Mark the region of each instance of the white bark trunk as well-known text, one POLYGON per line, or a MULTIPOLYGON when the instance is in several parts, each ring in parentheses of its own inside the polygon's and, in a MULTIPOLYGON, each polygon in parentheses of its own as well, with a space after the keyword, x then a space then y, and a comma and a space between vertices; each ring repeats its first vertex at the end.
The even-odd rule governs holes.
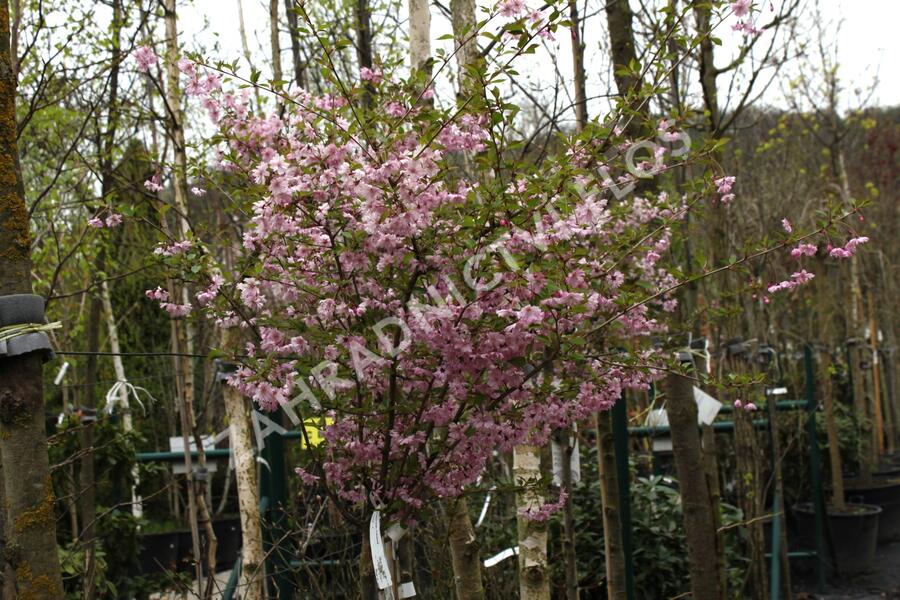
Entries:
POLYGON ((263 596, 263 583, 262 570, 264 559, 260 521, 257 475, 250 424, 249 425, 246 404, 240 393, 231 386, 226 385, 224 389, 224 400, 229 421, 230 443, 233 458, 238 495, 243 543, 242 554, 242 566, 239 587, 240 597, 244 600, 261 600, 263 596))
POLYGON ((410 40, 410 56, 412 69, 422 69, 425 64, 431 56, 430 35, 430 26, 431 18, 428 0, 408 0, 410 40))
MULTIPOLYGON (((111 302, 110 293, 108 283, 104 280, 101 285, 101 298, 105 314, 115 376, 118 384, 117 392, 119 408, 122 412, 123 430, 127 434, 133 430, 133 420, 130 407, 126 376, 122 358, 117 326, 111 302)), ((138 467, 136 463, 132 469, 132 514, 137 518, 142 517, 142 499, 138 493, 138 487, 140 483, 138 467)))
MULTIPOLYGON (((518 528, 520 600, 550 600, 550 585, 547 549, 548 541, 547 522, 532 521, 517 513, 518 528)), ((517 512, 538 510, 546 502, 538 487, 541 476, 540 448, 522 445, 515 448, 513 455, 513 472, 516 486, 520 488, 516 496, 516 504, 517 512)))

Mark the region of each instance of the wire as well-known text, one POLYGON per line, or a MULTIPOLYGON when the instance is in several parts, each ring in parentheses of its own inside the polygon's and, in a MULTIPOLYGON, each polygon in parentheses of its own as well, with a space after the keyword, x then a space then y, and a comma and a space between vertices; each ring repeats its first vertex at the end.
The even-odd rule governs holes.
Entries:
POLYGON ((54 350, 55 353, 61 355, 84 356, 127 356, 144 357, 174 357, 172 356, 195 358, 209 358, 209 355, 205 354, 180 353, 166 352, 100 352, 78 351, 54 350))

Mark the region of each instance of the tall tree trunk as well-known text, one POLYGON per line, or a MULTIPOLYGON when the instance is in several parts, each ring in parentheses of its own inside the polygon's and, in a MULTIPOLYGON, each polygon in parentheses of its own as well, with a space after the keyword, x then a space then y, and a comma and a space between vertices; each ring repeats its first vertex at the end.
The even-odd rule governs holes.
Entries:
POLYGON ((355 16, 356 42, 356 48, 359 67, 372 68, 373 64, 373 55, 371 21, 371 8, 368 0, 355 0, 354 8, 355 16))
MULTIPOLYGON (((15 588, 20 599, 50 600, 64 597, 57 550, 53 493, 48 461, 42 383, 42 356, 39 351, 11 357, 0 357, 0 460, 7 467, 3 469, 4 484, 6 520, 5 555, 15 573, 15 588)), ((0 5, 0 231, 4 232, 0 237, 0 295, 27 294, 32 293, 29 224, 18 155, 15 98, 17 83, 10 56, 10 30, 8 4, 4 0, 0 5)))
MULTIPOLYGON (((242 600, 262 600, 264 588, 263 568, 265 559, 262 540, 257 471, 246 400, 233 386, 225 384, 223 388, 224 401, 229 422, 230 442, 238 494, 243 545, 241 578, 239 587, 242 600)), ((239 340, 234 329, 227 329, 223 334, 223 348, 227 351, 238 347, 239 340)))
POLYGON ((479 555, 479 547, 469 512, 467 499, 463 496, 447 503, 449 516, 449 543, 456 590, 458 600, 484 600, 485 596, 482 583, 481 562, 479 555))
MULTIPOLYGON (((107 327, 107 331, 116 381, 120 384, 118 390, 118 404, 122 414, 123 430, 127 436, 133 431, 133 417, 129 399, 129 394, 126 385, 127 379, 121 354, 121 348, 118 333, 118 329, 111 300, 108 282, 104 280, 101 284, 101 294, 107 327)), ((140 484, 139 469, 136 463, 131 472, 132 479, 131 488, 131 500, 132 514, 139 519, 143 515, 142 508, 142 500, 137 490, 140 484)))
POLYGON ((868 294, 869 340, 871 352, 870 367, 870 376, 872 383, 872 402, 875 418, 874 428, 875 432, 875 452, 878 457, 883 456, 885 449, 884 444, 885 422, 890 419, 889 410, 886 415, 882 408, 881 371, 879 358, 878 325, 874 302, 874 293, 870 290, 868 294))
POLYGON ((514 447, 513 456, 513 472, 516 486, 519 490, 516 495, 518 541, 519 587, 521 600, 550 600, 550 576, 547 549, 548 530, 546 521, 531 520, 521 514, 521 511, 538 510, 546 501, 539 489, 541 478, 541 453, 539 447, 524 445, 514 447))
POLYGON ((626 568, 622 537, 621 508, 619 504, 619 485, 613 436, 612 411, 608 410, 596 414, 596 442, 597 446, 604 535, 605 563, 607 579, 607 599, 623 600, 627 597, 626 582, 626 568))
POLYGON ((270 36, 271 56, 272 60, 273 78, 276 81, 281 81, 283 77, 280 40, 279 31, 279 0, 269 0, 270 36))
POLYGON ((5 599, 11 599, 15 597, 15 574, 11 566, 6 557, 7 537, 7 529, 5 505, 5 488, 3 470, 3 466, 0 462, 0 598, 5 599))
MULTIPOLYGON (((82 455, 80 461, 79 502, 81 509, 82 528, 81 535, 81 545, 84 550, 84 572, 82 584, 83 595, 86 600, 95 599, 96 553, 95 531, 96 513, 94 455, 94 423, 96 419, 96 383, 98 375, 99 330, 102 304, 99 298, 91 297, 86 334, 88 355, 86 360, 85 377, 81 407, 83 413, 81 421, 81 439, 82 455)), ((97 261, 101 272, 105 269, 105 253, 101 250, 97 261)))
POLYGON ((291 42, 291 49, 294 74, 294 81, 299 88, 304 89, 307 87, 305 72, 305 66, 301 54, 300 38, 297 12, 294 4, 294 0, 284 0, 289 34, 291 42))
POLYGON ((361 547, 359 569, 360 595, 361 600, 378 600, 378 590, 375 578, 373 561, 369 537, 369 531, 367 526, 361 527, 361 547))
POLYGON ((450 0, 451 19, 458 70, 458 89, 460 97, 464 98, 466 94, 471 93, 473 81, 468 70, 474 67, 479 57, 476 27, 475 0, 450 0))
POLYGON ((840 451, 840 445, 835 418, 832 379, 830 371, 830 356, 827 350, 822 352, 821 371, 821 387, 826 419, 826 429, 831 470, 832 486, 832 503, 839 512, 843 512, 846 508, 844 496, 843 473, 842 459, 840 451))
POLYGON ((569 498, 563 508, 563 516, 562 525, 563 530, 562 549, 565 577, 565 590, 566 600, 578 600, 578 583, 574 512, 572 507, 573 485, 572 458, 577 449, 576 443, 573 439, 573 434, 577 435, 571 429, 567 428, 557 432, 556 440, 560 450, 561 459, 560 470, 560 487, 567 493, 569 498))
POLYGON ((411 69, 420 70, 424 68, 427 62, 431 57, 430 32, 431 17, 429 4, 428 0, 408 0, 410 40, 410 55, 411 69))
MULTIPOLYGON (((636 100, 636 93, 640 90, 642 83, 640 76, 629 71, 628 67, 638 61, 635 47, 633 23, 634 16, 628 0, 608 0, 605 5, 610 44, 610 53, 618 95, 630 104, 626 105, 628 109, 638 111, 642 120, 646 115, 646 105, 642 106, 636 100)), ((625 130, 631 137, 636 137, 643 124, 635 120, 633 115, 624 115, 628 118, 625 130)))
POLYGON ((900 391, 900 370, 898 366, 897 337, 895 333, 896 320, 893 302, 894 295, 889 273, 885 265, 884 250, 878 250, 878 261, 881 284, 879 288, 881 295, 879 305, 882 310, 883 317, 881 321, 884 335, 884 342, 882 346, 884 359, 882 369, 884 375, 885 391, 886 414, 891 416, 886 422, 887 452, 893 455, 897 450, 898 440, 898 427, 900 427, 900 401, 897 396, 900 391))
POLYGON ((569 0, 569 16, 571 32, 571 38, 573 65, 574 97, 577 131, 581 133, 587 125, 588 118, 586 94, 586 75, 584 65, 584 55, 585 47, 581 37, 582 24, 580 18, 578 8, 578 0, 569 0))
MULTIPOLYGON (((195 429, 194 406, 194 370, 193 359, 188 356, 174 356, 181 386, 181 423, 188 483, 189 515, 194 553, 198 563, 196 569, 198 589, 203 590, 203 570, 200 564, 201 560, 205 562, 212 583, 215 565, 216 540, 203 490, 198 488, 194 472, 190 446, 190 439, 195 429), (206 539, 206 554, 202 556, 198 526, 203 526, 206 539)), ((174 156, 173 175, 174 200, 181 239, 187 239, 190 229, 188 219, 187 163, 179 75, 177 63, 179 57, 176 0, 165 0, 165 16, 167 47, 167 60, 166 71, 167 79, 166 100, 169 110, 169 124, 174 156)), ((192 334, 187 321, 180 319, 173 319, 174 340, 179 348, 175 353, 192 354, 193 345, 192 334)), ((185 304, 191 302, 188 286, 174 284, 170 295, 185 304)), ((195 436, 201 467, 204 463, 202 440, 195 436)), ((213 590, 210 584, 204 589, 207 596, 213 590)))
MULTIPOLYGON (((855 412, 859 428, 859 446, 860 480, 864 486, 872 482, 872 472, 875 462, 874 429, 872 423, 871 400, 867 397, 861 365, 865 343, 863 312, 863 300, 860 267, 860 258, 855 254, 848 259, 850 270, 850 337, 856 339, 850 350, 850 369, 852 382, 855 412)), ((843 149, 837 148, 837 173, 843 202, 848 209, 852 203, 852 197, 843 149)))
POLYGON ((715 565, 716 538, 715 519, 709 500, 709 491, 701 460, 700 438, 697 423, 697 407, 693 397, 693 386, 690 379, 676 374, 668 374, 664 382, 667 399, 666 409, 671 430, 674 458, 681 496, 689 562, 692 600, 719 600, 721 596, 715 565))

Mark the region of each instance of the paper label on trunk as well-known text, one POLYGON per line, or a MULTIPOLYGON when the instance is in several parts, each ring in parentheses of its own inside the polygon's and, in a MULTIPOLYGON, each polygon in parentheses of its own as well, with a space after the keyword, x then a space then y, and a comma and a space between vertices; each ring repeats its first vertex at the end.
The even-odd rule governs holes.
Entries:
POLYGON ((380 511, 375 510, 370 518, 369 535, 369 540, 375 577, 377 586, 381 590, 390 590, 392 582, 389 565, 386 555, 381 533, 380 517, 381 519, 380 511))

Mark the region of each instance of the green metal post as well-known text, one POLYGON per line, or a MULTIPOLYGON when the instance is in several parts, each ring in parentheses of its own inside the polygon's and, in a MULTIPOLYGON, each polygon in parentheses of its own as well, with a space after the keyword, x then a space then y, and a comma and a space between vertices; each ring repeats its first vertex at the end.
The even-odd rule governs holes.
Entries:
MULTIPOLYGON (((266 464, 261 468, 260 485, 260 495, 268 498, 268 509, 264 519, 267 525, 264 531, 264 549, 267 557, 266 566, 269 591, 270 597, 286 600, 293 598, 293 588, 289 576, 289 552, 284 548, 287 495, 286 488, 284 453, 284 442, 282 436, 276 433, 272 433, 265 438, 265 446, 261 453, 266 464)), ((274 424, 282 425, 282 410, 278 411, 267 416, 274 424)))
MULTIPOLYGON (((781 528, 783 516, 781 513, 774 515, 772 530, 772 539, 770 565, 770 600, 781 600, 781 528)), ((773 506, 777 508, 780 504, 780 496, 779 491, 776 486, 773 501, 773 506)))
POLYGON ((804 361, 806 384, 807 408, 808 413, 807 422, 807 432, 809 447, 812 491, 815 514, 815 538, 817 558, 816 563, 817 580, 819 593, 823 593, 825 586, 826 545, 825 540, 825 509, 821 481, 821 468, 820 451, 816 427, 816 415, 817 403, 815 397, 815 389, 813 369, 812 348, 807 343, 804 347, 804 361))
POLYGON ((633 564, 633 547, 630 496, 630 475, 628 455, 628 433, 627 410, 624 394, 612 408, 612 423, 618 485, 618 496, 619 502, 622 545, 625 558, 625 582, 627 600, 635 600, 633 564))

